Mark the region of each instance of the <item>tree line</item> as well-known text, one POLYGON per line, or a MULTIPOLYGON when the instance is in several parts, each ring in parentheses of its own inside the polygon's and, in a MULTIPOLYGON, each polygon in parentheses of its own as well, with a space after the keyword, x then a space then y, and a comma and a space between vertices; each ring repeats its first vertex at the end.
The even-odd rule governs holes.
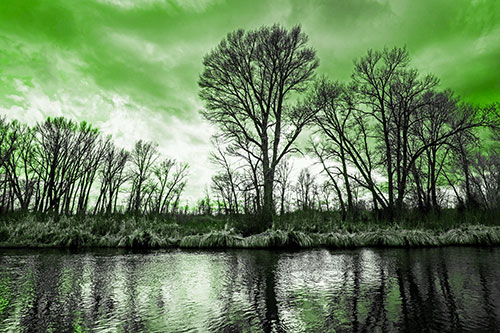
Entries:
POLYGON ((116 147, 110 136, 103 136, 98 130, 86 122, 77 123, 64 117, 50 118, 31 127, 16 120, 8 121, 4 118, 0 118, 0 211, 5 212, 17 210, 43 213, 66 214, 104 213, 108 214, 120 212, 145 213, 175 213, 179 208, 179 201, 186 184, 188 172, 188 165, 169 158, 162 158, 155 143, 138 140, 131 151, 116 147))
MULTIPOLYGON (((342 82, 314 74, 319 64, 315 50, 307 45, 308 38, 299 25, 289 30, 277 25, 247 31, 241 29, 230 33, 203 59, 203 70, 199 79, 200 97, 205 104, 202 116, 217 127, 210 159, 216 170, 211 180, 210 191, 199 201, 195 210, 198 214, 255 215, 258 226, 269 227, 275 215, 297 210, 338 211, 343 220, 357 218, 361 211, 369 210, 378 218, 393 219, 412 209, 431 213, 449 205, 464 209, 500 209, 500 108, 498 103, 487 106, 476 106, 465 102, 449 90, 439 90, 439 79, 433 74, 423 75, 412 66, 407 48, 372 50, 355 60, 350 81, 342 82), (319 176, 307 167, 295 177, 291 155, 311 155, 322 170, 319 176)), ((170 214, 179 212, 181 196, 187 182, 188 164, 160 156, 157 144, 139 140, 130 152, 120 148, 90 124, 60 117, 50 118, 33 126, 0 118, 0 209, 4 212, 17 210, 61 214, 110 214, 120 212, 148 214, 170 214)))
POLYGON ((262 226, 269 226, 278 210, 281 214, 290 209, 323 209, 340 211, 343 219, 354 218, 361 207, 369 208, 380 217, 392 219, 413 208, 426 212, 438 210, 452 201, 460 208, 500 208, 500 159, 499 104, 481 107, 466 103, 449 90, 438 90, 439 79, 433 74, 423 75, 411 66, 409 54, 405 47, 370 51, 355 60, 350 82, 338 82, 325 77, 315 78, 315 71, 319 63, 314 49, 307 45, 307 36, 298 25, 290 30, 275 25, 247 31, 241 29, 230 33, 203 60, 204 68, 199 80, 200 96, 207 108, 201 114, 219 129, 213 141, 216 148, 212 159, 218 170, 212 181, 212 188, 223 211, 228 214, 259 213, 262 226), (303 170, 294 184, 290 180, 291 165, 288 156, 298 152, 297 138, 305 130, 311 139, 301 153, 313 155, 322 168, 325 181, 319 185, 309 169, 303 170))

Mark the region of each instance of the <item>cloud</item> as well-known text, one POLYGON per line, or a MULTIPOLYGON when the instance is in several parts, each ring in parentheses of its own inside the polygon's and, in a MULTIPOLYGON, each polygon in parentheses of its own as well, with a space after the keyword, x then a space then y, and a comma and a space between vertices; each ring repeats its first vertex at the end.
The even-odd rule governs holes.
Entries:
POLYGON ((128 9, 126 10, 141 8, 147 7, 146 8, 162 5, 166 4, 164 0, 97 0, 97 2, 103 4, 118 7, 122 9, 128 9))
POLYGON ((211 168, 206 158, 211 147, 208 139, 213 129, 197 114, 204 104, 199 100, 197 81, 202 68, 202 58, 230 32, 239 28, 252 29, 276 23, 289 27, 300 23, 310 38, 309 45, 316 49, 320 61, 319 74, 326 74, 334 79, 348 80, 353 68, 352 60, 365 54, 367 49, 407 45, 415 66, 424 73, 433 72, 441 78, 441 87, 454 89, 466 99, 478 103, 488 103, 500 99, 500 9, 496 0, 426 0, 422 1, 400 0, 318 0, 306 2, 299 0, 256 1, 188 0, 118 0, 72 1, 2 0, 0 4, 0 113, 32 123, 49 116, 63 115, 78 120, 87 120, 106 133, 113 134, 120 145, 131 147, 136 139, 156 140, 167 154, 191 164, 190 193, 199 193, 210 180, 211 168))
POLYGON ((154 8, 159 9, 174 10, 180 8, 186 11, 193 12, 203 12, 207 8, 215 3, 221 1, 211 0, 97 0, 97 2, 103 4, 120 8, 126 10, 141 9, 148 8, 146 9, 154 8))

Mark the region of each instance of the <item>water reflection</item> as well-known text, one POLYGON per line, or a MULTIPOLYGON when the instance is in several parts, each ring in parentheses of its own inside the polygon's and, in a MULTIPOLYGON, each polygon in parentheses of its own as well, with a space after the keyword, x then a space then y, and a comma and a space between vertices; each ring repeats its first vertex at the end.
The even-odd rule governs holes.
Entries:
POLYGON ((99 250, 75 253, 47 250, 42 251, 4 250, 0 253, 0 331, 49 332, 73 331, 178 332, 200 331, 265 332, 386 331, 445 331, 496 330, 500 325, 500 282, 500 248, 444 248, 440 249, 363 249, 348 251, 315 250, 288 252, 258 250, 204 251, 161 251, 138 253, 114 250, 99 250))

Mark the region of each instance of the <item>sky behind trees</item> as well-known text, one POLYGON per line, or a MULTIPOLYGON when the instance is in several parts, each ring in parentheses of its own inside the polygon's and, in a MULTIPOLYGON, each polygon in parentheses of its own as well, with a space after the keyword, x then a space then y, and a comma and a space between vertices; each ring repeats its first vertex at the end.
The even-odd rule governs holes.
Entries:
POLYGON ((56 1, 24 1, 2 0, 0 4, 0 114, 32 124, 49 116, 64 116, 78 121, 87 120, 106 134, 112 134, 116 143, 130 149, 137 139, 154 140, 164 154, 189 163, 191 172, 186 194, 198 198, 210 182, 209 153, 212 148, 209 141, 213 129, 198 115, 203 106, 198 96, 198 82, 203 56, 216 46, 228 32, 241 28, 248 29, 279 23, 288 28, 300 23, 309 38, 308 45, 316 49, 320 64, 317 72, 342 81, 348 80, 353 68, 353 60, 364 55, 367 49, 407 45, 413 64, 423 74, 432 72, 441 79, 440 88, 452 88, 466 100, 475 103, 488 103, 500 100, 500 7, 496 0, 390 1, 357 0, 349 1, 295 1, 291 0, 263 1, 100 0, 80 2, 56 1))

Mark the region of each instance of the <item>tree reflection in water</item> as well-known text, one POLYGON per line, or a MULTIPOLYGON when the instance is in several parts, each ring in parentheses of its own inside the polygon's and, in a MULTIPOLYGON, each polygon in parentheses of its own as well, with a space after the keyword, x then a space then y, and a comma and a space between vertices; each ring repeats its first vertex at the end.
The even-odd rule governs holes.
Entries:
POLYGON ((500 308, 496 301, 500 296, 499 269, 500 248, 453 248, 437 249, 362 249, 346 251, 312 250, 291 252, 259 250, 185 251, 174 250, 137 253, 114 250, 97 250, 75 253, 51 250, 3 250, 0 254, 0 331, 144 331, 153 332, 176 331, 263 331, 267 332, 310 331, 428 331, 493 330, 500 326, 500 308))

